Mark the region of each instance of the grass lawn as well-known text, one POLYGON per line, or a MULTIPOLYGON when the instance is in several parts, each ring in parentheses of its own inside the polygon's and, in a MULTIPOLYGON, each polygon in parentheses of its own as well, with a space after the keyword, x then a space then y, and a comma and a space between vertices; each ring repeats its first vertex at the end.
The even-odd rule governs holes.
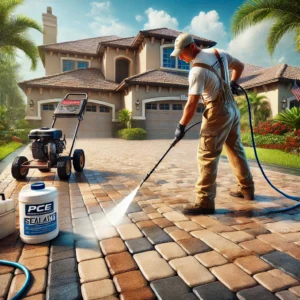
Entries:
MULTIPOLYGON (((269 149, 257 148, 258 157, 261 163, 276 165, 285 167, 296 168, 300 169, 300 156, 292 154, 278 150, 269 149)), ((246 153, 246 157, 251 160, 255 160, 255 158, 254 151, 252 147, 244 147, 246 153)), ((223 149, 222 154, 223 155, 227 156, 226 155, 225 151, 223 149)))
POLYGON ((17 142, 11 142, 2 146, 0 146, 0 161, 6 157, 8 155, 17 149, 22 146, 22 144, 17 142))

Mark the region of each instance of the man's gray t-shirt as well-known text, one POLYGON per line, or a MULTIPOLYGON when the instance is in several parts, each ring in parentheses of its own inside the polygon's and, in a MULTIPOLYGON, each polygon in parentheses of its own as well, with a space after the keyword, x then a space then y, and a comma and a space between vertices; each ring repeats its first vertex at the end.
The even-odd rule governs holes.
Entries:
MULTIPOLYGON (((189 73, 189 95, 201 95, 205 101, 212 101, 216 99, 220 86, 220 82, 217 76, 211 71, 201 67, 193 67, 189 73)), ((218 73, 221 76, 220 64, 215 54, 213 49, 202 49, 200 53, 198 53, 192 63, 203 63, 213 67, 218 73)), ((230 79, 228 69, 237 60, 223 50, 217 49, 219 53, 225 69, 225 80, 229 85, 230 79)))

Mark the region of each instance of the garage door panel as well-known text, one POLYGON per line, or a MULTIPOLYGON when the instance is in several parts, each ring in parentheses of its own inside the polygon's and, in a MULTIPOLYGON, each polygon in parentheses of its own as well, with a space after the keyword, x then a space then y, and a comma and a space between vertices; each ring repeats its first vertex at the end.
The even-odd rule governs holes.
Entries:
MULTIPOLYGON (((97 104, 96 108, 96 112, 85 112, 84 117, 80 124, 80 125, 77 137, 82 138, 89 138, 108 137, 112 137, 112 115, 111 108, 109 113, 105 113, 99 112, 99 107, 97 104)), ((63 134, 65 134, 67 138, 72 138, 74 134, 78 122, 78 118, 58 118, 55 124, 55 128, 62 130, 63 134)), ((42 106, 42 126, 47 127, 51 127, 53 118, 54 111, 44 110, 42 106)), ((52 103, 55 105, 58 103, 52 103)))

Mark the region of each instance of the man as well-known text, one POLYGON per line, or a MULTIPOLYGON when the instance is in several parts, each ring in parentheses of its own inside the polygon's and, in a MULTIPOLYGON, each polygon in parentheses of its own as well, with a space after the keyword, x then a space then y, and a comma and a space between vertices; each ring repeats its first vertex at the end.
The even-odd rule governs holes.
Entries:
POLYGON ((243 72, 244 66, 240 61, 234 58, 224 51, 213 49, 202 49, 197 46, 193 38, 190 34, 184 33, 176 37, 174 49, 170 56, 176 56, 188 63, 193 62, 193 66, 189 74, 189 87, 188 100, 183 112, 182 117, 175 131, 175 136, 178 141, 183 138, 186 125, 190 122, 196 111, 200 99, 205 103, 205 109, 203 113, 198 150, 198 161, 199 177, 195 189, 196 190, 194 203, 184 205, 182 212, 192 214, 213 214, 215 211, 215 205, 217 168, 221 152, 224 145, 229 161, 238 181, 238 186, 236 190, 230 192, 230 195, 248 200, 254 200, 254 185, 252 177, 240 139, 240 116, 232 92, 237 93, 237 81, 243 72), (228 69, 232 69, 231 83, 229 79, 229 73, 228 69))

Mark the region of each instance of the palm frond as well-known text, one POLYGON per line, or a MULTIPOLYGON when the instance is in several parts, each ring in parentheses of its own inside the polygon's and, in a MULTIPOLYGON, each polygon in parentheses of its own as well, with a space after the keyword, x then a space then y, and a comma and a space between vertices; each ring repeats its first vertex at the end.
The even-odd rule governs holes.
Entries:
POLYGON ((294 43, 295 50, 298 52, 300 52, 300 24, 297 24, 299 25, 295 28, 294 43))
POLYGON ((0 3, 0 24, 5 23, 11 14, 18 5, 23 4, 24 0, 1 0, 0 3))

